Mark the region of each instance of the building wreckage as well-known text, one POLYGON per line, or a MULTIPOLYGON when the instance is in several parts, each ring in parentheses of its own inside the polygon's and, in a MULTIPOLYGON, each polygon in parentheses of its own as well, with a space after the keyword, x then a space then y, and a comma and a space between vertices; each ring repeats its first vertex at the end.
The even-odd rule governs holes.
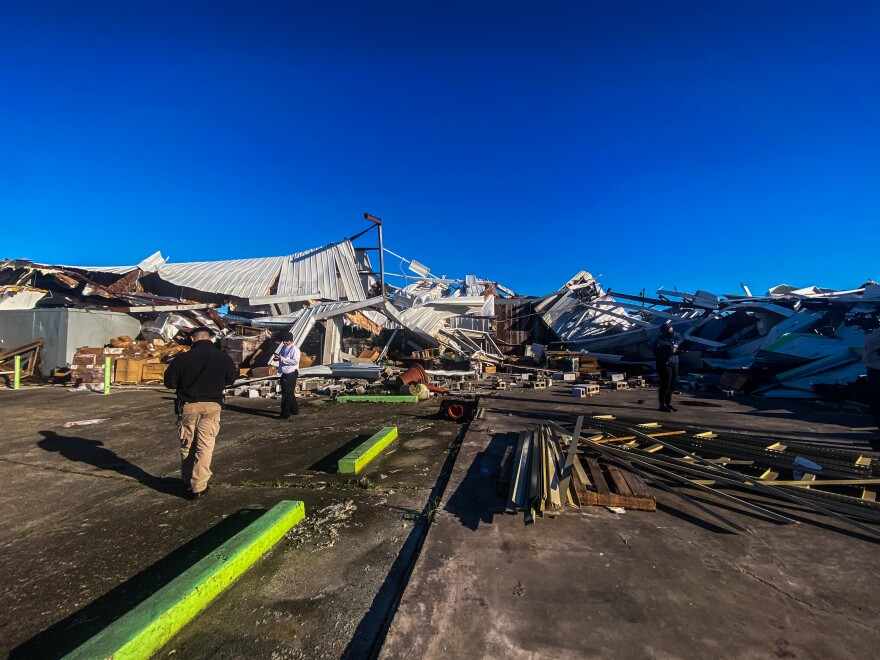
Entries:
MULTIPOLYGON (((143 354, 162 361, 174 352, 161 349, 192 327, 205 324, 217 330, 251 375, 262 375, 258 344, 272 341, 273 331, 290 331, 306 356, 303 367, 325 375, 356 374, 378 375, 378 364, 418 362, 435 374, 450 369, 477 374, 505 369, 545 367, 549 358, 575 355, 611 370, 639 376, 652 370, 651 343, 667 320, 682 337, 682 371, 685 382, 696 388, 738 389, 769 397, 860 399, 865 321, 880 314, 880 286, 870 281, 849 291, 779 285, 756 297, 743 285, 743 295, 660 290, 652 297, 605 291, 591 274, 582 270, 555 292, 542 296, 523 296, 493 280, 470 275, 457 279, 434 275, 429 268, 383 247, 381 220, 365 215, 373 224, 353 238, 285 256, 174 264, 157 252, 134 266, 110 267, 48 265, 25 260, 0 261, 0 336, 4 360, 12 359, 15 345, 44 341, 42 372, 46 375, 74 361, 74 326, 93 325, 82 337, 105 344, 123 328, 140 337, 143 354), (355 247, 355 243, 376 228, 379 246, 355 247), (399 259, 400 273, 385 269, 385 259, 399 259), (378 253, 378 270, 370 257, 378 253)), ((131 355, 134 339, 115 355, 131 355)))

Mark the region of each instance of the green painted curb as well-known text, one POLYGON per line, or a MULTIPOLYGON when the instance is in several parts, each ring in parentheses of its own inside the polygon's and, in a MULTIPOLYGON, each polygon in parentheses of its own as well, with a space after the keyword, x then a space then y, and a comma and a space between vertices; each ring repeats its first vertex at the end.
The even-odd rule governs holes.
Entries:
POLYGON ((106 659, 121 660, 149 658, 202 610, 221 592, 241 575, 305 516, 304 502, 298 501, 282 501, 171 582, 65 657, 71 660, 91 660, 106 659))
POLYGON ((395 439, 399 436, 397 427, 385 427, 344 457, 338 461, 338 472, 347 474, 357 473, 395 439))
POLYGON ((368 403, 418 403, 418 396, 414 395, 381 395, 373 396, 365 395, 359 396, 353 395, 351 396, 340 396, 336 398, 336 403, 370 402, 368 403))

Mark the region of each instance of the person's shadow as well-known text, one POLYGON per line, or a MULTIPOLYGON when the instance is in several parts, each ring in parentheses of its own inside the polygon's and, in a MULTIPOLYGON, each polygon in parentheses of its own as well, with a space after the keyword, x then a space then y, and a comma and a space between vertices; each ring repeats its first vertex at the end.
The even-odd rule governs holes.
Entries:
POLYGON ((119 456, 111 450, 104 447, 102 441, 70 436, 61 435, 53 431, 39 431, 44 438, 37 442, 38 446, 46 451, 58 453, 69 461, 85 463, 103 470, 112 470, 121 475, 135 480, 143 485, 165 494, 185 497, 184 485, 179 478, 153 476, 138 466, 119 456))

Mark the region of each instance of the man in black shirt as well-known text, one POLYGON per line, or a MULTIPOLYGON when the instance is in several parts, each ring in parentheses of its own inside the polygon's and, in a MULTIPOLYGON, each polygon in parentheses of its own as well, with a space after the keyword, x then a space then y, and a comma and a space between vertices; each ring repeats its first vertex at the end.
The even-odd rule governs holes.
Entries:
POLYGON ((211 475, 210 464, 220 424, 221 406, 224 388, 234 383, 237 377, 236 367, 229 355, 215 347, 211 340, 213 333, 209 328, 200 327, 191 332, 192 346, 190 350, 177 356, 165 372, 164 383, 167 388, 176 390, 179 405, 178 412, 178 427, 180 442, 181 472, 183 480, 190 492, 190 499, 198 499, 208 492, 208 481, 211 475))
POLYGON ((659 410, 665 412, 673 412, 678 410, 671 405, 673 392, 678 381, 679 346, 674 334, 672 323, 666 322, 661 328, 659 337, 653 347, 653 351, 656 362, 656 368, 660 379, 659 392, 659 410))

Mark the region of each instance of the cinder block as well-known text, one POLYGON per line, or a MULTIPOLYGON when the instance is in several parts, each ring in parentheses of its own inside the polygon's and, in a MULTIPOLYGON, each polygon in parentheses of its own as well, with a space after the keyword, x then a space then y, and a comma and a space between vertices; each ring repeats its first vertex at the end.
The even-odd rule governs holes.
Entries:
POLYGON ((579 398, 586 398, 586 397, 600 394, 600 389, 598 385, 599 384, 591 383, 581 385, 577 385, 572 388, 572 394, 579 398))

